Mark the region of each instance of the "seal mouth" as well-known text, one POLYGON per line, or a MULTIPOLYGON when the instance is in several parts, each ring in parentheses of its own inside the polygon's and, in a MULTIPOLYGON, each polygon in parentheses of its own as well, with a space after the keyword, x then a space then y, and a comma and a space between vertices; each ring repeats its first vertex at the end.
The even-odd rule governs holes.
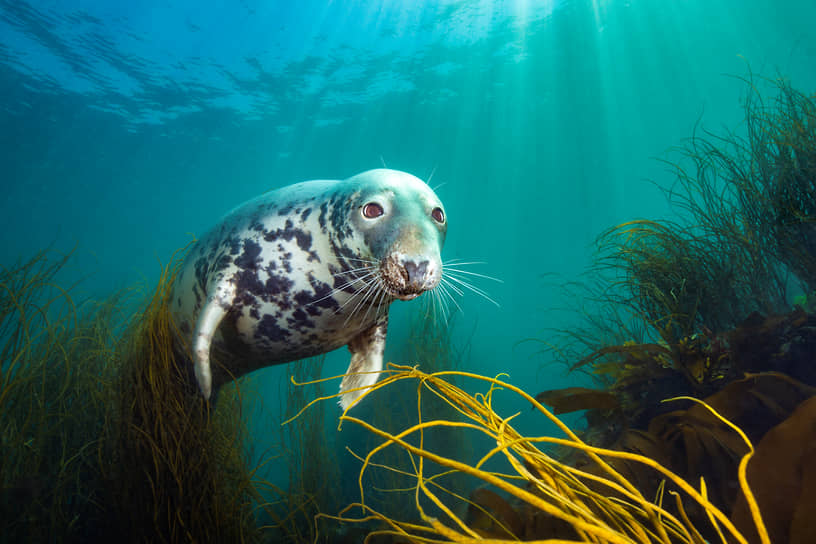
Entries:
POLYGON ((423 288, 416 288, 410 285, 401 284, 398 282, 391 281, 391 279, 383 270, 381 273, 382 283, 383 287, 387 294, 403 301, 413 300, 427 290, 423 288))
POLYGON ((433 270, 436 268, 425 259, 401 259, 394 255, 392 255, 382 260, 380 268, 380 276, 384 290, 390 295, 397 299, 406 301, 415 299, 420 295, 436 286, 433 270))

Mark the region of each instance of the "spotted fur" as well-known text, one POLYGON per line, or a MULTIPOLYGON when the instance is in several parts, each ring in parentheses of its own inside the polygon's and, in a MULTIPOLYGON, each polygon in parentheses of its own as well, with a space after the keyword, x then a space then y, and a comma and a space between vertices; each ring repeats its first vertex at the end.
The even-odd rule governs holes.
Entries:
POLYGON ((442 273, 440 254, 448 223, 432 218, 431 211, 443 206, 432 190, 419 179, 400 171, 382 169, 369 171, 341 181, 308 181, 266 193, 236 208, 194 245, 186 258, 174 288, 173 311, 182 335, 180 342, 190 355, 201 392, 208 398, 214 388, 261 367, 293 361, 348 346, 352 354, 349 372, 341 385, 341 404, 345 409, 360 393, 351 390, 375 383, 382 364, 389 304, 397 298, 408 300, 437 285, 442 273), (362 207, 373 201, 382 207, 384 216, 372 219, 365 217, 362 207))

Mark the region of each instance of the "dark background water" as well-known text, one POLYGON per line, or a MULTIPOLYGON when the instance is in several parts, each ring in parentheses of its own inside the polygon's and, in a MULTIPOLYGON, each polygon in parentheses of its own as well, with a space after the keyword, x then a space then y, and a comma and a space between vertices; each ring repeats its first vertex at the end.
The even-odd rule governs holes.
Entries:
MULTIPOLYGON (((173 252, 204 231, 230 208, 266 190, 310 178, 342 178, 384 164, 431 180, 447 207, 450 225, 444 257, 487 262, 472 269, 503 279, 504 284, 480 283, 501 305, 497 308, 475 296, 465 296, 457 323, 460 342, 473 338, 467 369, 490 375, 504 372, 532 393, 572 383, 560 367, 547 366, 527 338, 547 338, 549 328, 569 326, 561 309, 582 303, 563 296, 558 286, 579 276, 591 260, 593 239, 608 226, 637 217, 660 217, 670 213, 663 195, 651 182, 671 183, 665 166, 656 160, 691 134, 697 122, 709 130, 740 130, 743 78, 750 70, 766 76, 784 75, 803 91, 816 90, 816 2, 803 0, 381 1, 232 2, 213 7, 195 2, 35 2, 0 0, 0 176, 2 180, 0 263, 8 264, 48 246, 78 251, 66 278, 91 276, 80 288, 84 294, 98 297, 139 281, 151 285, 173 252)), ((398 346, 414 303, 395 303, 390 343, 398 346)), ((273 399, 285 366, 258 373, 273 399)), ((277 425, 275 401, 253 422, 259 430, 277 425)), ((327 373, 343 372, 348 355, 333 354, 327 373)))

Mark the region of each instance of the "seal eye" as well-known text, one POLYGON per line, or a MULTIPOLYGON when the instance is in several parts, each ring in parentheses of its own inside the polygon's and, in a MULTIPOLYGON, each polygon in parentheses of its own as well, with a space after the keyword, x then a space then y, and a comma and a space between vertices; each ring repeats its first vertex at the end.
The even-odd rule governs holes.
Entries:
POLYGON ((365 218, 372 219, 382 216, 384 213, 383 207, 376 203, 372 202, 364 205, 362 213, 365 218))
POLYGON ((445 217, 444 213, 441 208, 437 207, 432 210, 431 215, 433 219, 439 223, 444 223, 445 219, 445 217))

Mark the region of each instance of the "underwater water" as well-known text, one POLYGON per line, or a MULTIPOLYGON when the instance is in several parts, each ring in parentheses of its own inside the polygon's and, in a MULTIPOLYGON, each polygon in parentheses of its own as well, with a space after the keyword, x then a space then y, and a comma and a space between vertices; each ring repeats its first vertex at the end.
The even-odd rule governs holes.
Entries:
MULTIPOLYGON (((811 0, 421 0, 260 2, 252 0, 217 3, 0 0, 0 233, 0 264, 8 266, 47 247, 76 253, 61 275, 66 285, 82 278, 76 297, 102 297, 132 284, 154 285, 173 252, 204 232, 231 208, 268 190, 308 179, 340 179, 383 165, 429 180, 446 206, 449 226, 442 260, 479 261, 467 269, 502 280, 473 279, 497 304, 468 291, 458 299, 453 342, 470 349, 459 368, 489 376, 502 374, 531 393, 588 383, 539 352, 553 329, 567 328, 585 302, 565 295, 562 285, 582 279, 594 255, 596 237, 607 228, 631 219, 673 216, 662 189, 674 180, 662 159, 696 131, 742 130, 748 73, 784 77, 807 94, 816 89, 816 4, 811 0)), ((258 452, 274 446, 279 437, 281 379, 290 371, 284 365, 256 372, 252 381, 266 404, 247 421, 258 452)), ((394 302, 385 360, 394 360, 420 302, 394 302)), ((507 411, 523 411, 517 422, 520 430, 538 428, 524 403, 508 400, 507 411)), ((347 366, 346 349, 329 355, 324 375, 341 374, 347 366)))

